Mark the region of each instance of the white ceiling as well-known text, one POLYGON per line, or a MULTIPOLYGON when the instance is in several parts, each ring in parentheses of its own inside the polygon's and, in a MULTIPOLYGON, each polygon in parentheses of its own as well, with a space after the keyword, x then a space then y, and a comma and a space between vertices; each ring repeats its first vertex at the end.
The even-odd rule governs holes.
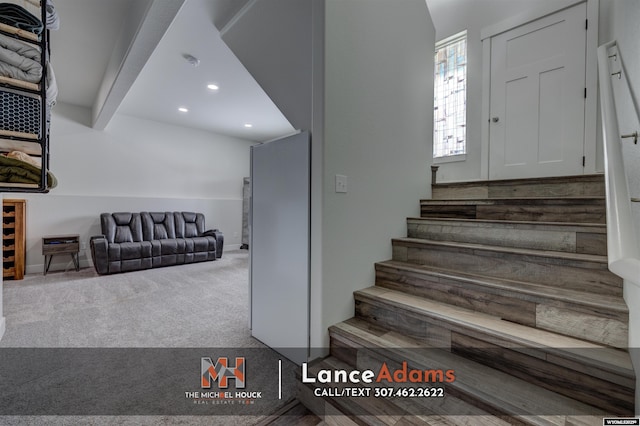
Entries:
POLYGON ((92 106, 119 33, 119 24, 127 12, 132 0, 54 0, 54 4, 61 21, 61 29, 56 31, 51 31, 51 61, 56 72, 56 78, 59 88, 58 101, 86 107, 92 106))
MULTIPOLYGON (((214 24, 224 23, 244 4, 245 0, 187 0, 121 103, 118 112, 156 121, 200 129, 254 141, 264 141, 292 133, 294 129, 238 60, 222 41, 214 24), (200 65, 194 68, 183 57, 184 53, 200 58, 200 65), (221 89, 215 93, 205 87, 211 83, 217 84, 221 89), (189 108, 188 114, 177 111, 180 106, 189 108), (253 124, 253 128, 244 128, 247 123, 253 124)), ((143 0, 54 0, 56 9, 61 19, 60 31, 52 31, 51 47, 53 64, 59 87, 59 101, 89 108, 93 106, 112 52, 120 34, 120 26, 134 2, 143 0)))
MULTIPOLYGON (((200 129, 254 141, 264 141, 292 133, 294 129, 222 40, 216 27, 221 28, 251 0, 187 0, 158 44, 148 41, 151 37, 138 36, 139 45, 153 52, 144 66, 132 66, 123 71, 124 89, 109 100, 118 112, 152 120, 200 129), (184 60, 183 54, 190 54, 199 58, 202 63, 195 69, 184 60), (210 82, 221 86, 217 93, 209 92, 206 87, 210 82), (188 114, 177 111, 180 105, 189 108, 188 114), (247 123, 254 125, 249 130, 243 126, 247 123), (134 81, 130 89, 128 80, 134 81)), ((152 2, 149 0, 53 0, 61 20, 61 30, 52 31, 51 52, 59 88, 59 101, 94 109, 102 106, 98 95, 101 85, 109 86, 113 77, 109 63, 112 53, 118 51, 118 38, 128 30, 123 24, 137 6, 152 2)), ((426 0, 438 33, 444 32, 441 24, 454 21, 462 15, 471 20, 497 9, 506 15, 508 11, 515 13, 525 5, 558 0, 426 0)), ((165 28, 154 22, 152 17, 145 23, 159 31, 165 28)), ((154 0, 159 9, 173 1, 179 0, 154 0)), ((103 121, 107 122, 112 117, 108 113, 103 121)))

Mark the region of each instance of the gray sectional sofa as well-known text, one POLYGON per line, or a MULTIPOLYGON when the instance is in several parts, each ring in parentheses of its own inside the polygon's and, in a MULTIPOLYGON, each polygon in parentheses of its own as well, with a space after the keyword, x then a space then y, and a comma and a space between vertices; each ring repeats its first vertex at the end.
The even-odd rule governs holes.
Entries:
POLYGON ((109 274, 189 263, 215 260, 222 256, 224 240, 223 233, 216 229, 205 231, 205 221, 203 213, 183 212, 144 212, 138 213, 123 212, 119 213, 101 213, 101 223, 102 235, 91 237, 90 242, 91 252, 94 265, 98 274, 109 274))

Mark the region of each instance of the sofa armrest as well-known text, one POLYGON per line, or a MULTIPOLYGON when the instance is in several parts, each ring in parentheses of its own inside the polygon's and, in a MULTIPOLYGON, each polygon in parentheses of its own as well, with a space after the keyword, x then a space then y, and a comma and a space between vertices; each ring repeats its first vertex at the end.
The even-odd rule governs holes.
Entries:
POLYGON ((98 236, 92 236, 90 240, 91 256, 97 273, 101 275, 108 274, 108 241, 104 235, 100 235, 98 236))
POLYGON ((212 229, 214 230, 208 230, 203 233, 202 236, 211 236, 215 238, 216 240, 216 257, 217 259, 222 257, 224 241, 224 236, 222 232, 221 231, 217 229, 212 229))

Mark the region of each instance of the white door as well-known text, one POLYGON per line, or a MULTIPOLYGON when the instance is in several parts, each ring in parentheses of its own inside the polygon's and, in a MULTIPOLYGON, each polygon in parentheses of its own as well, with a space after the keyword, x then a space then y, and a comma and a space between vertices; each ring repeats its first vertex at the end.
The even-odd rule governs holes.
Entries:
POLYGON ((491 73, 489 178, 496 179, 577 175, 583 173, 585 99, 586 21, 587 11, 585 2, 495 36, 491 40, 491 73))
POLYGON ((250 222, 250 317, 252 336, 256 338, 298 364, 307 361, 309 337, 310 211, 310 136, 307 131, 289 137, 251 147, 251 199, 250 222))

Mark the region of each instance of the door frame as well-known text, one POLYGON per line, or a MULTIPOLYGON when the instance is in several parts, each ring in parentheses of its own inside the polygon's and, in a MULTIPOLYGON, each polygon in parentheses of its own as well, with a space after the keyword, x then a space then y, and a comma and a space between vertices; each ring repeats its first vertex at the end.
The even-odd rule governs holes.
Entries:
POLYGON ((482 53, 482 97, 481 160, 481 179, 489 180, 490 157, 489 153, 490 129, 489 123, 490 117, 491 71, 491 43, 492 37, 581 3, 587 3, 587 17, 589 25, 586 37, 586 68, 585 83, 587 91, 585 106, 584 135, 585 135, 584 146, 585 165, 583 170, 584 174, 596 173, 597 163, 597 101, 598 92, 597 79, 597 57, 599 22, 599 6, 600 0, 563 0, 556 2, 536 7, 485 28, 481 29, 482 53))

